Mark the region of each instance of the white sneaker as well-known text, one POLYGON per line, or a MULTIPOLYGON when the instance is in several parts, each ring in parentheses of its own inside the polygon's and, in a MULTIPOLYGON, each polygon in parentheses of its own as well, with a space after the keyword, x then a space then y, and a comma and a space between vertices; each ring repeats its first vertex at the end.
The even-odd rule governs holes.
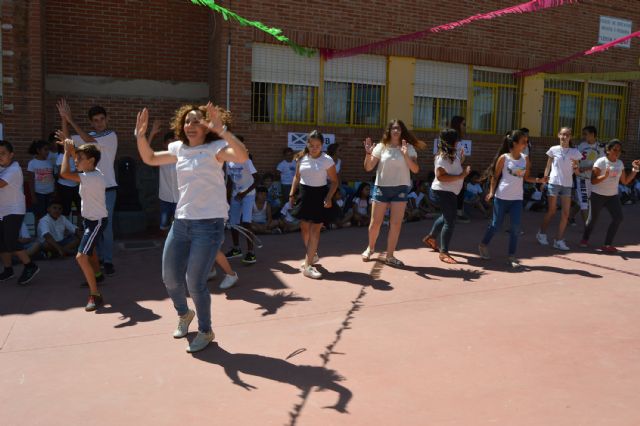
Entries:
POLYGON ((564 240, 556 240, 554 243, 553 247, 560 250, 565 251, 569 251, 570 249, 566 244, 564 240))
MULTIPOLYGON (((317 253, 314 256, 313 261, 312 259, 312 264, 317 264, 319 261, 319 257, 317 253)), ((305 267, 306 260, 301 263, 301 269, 305 267)))
POLYGON ((540 244, 545 246, 549 245, 548 239, 546 234, 543 234, 537 231, 536 238, 539 243, 540 244))
POLYGON ((214 268, 208 273, 207 277, 207 281, 211 280, 217 276, 217 271, 214 266, 214 268))
POLYGON ((195 316, 195 312, 189 309, 187 313, 183 316, 179 316, 179 321, 176 329, 173 334, 173 338, 181 338, 185 337, 188 333, 188 329, 190 324, 195 316))
POLYGON ((323 276, 322 275, 316 268, 310 265, 305 268, 302 270, 304 276, 314 279, 319 279, 323 276))
POLYGON ((206 333, 199 332, 193 340, 186 349, 187 353, 192 353, 200 351, 206 348, 210 342, 214 340, 215 336, 212 330, 206 333))
POLYGON ((368 247, 362 252, 361 257, 362 255, 362 260, 366 262, 371 260, 371 256, 372 256, 374 252, 369 249, 371 248, 368 247))
POLYGON ((238 273, 234 273, 236 274, 234 275, 225 274, 225 276, 221 283, 220 282, 219 288, 225 290, 230 288, 236 284, 239 279, 238 273))

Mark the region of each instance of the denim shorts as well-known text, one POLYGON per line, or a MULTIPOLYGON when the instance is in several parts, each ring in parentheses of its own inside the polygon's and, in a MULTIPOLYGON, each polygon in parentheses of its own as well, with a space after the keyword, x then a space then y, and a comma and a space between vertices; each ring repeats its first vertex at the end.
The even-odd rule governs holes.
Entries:
POLYGON ((410 191, 411 187, 406 185, 394 186, 380 186, 374 185, 371 197, 372 201, 377 202, 381 202, 385 203, 392 202, 406 202, 408 199, 408 195, 410 191))
POLYGON ((553 184, 548 184, 547 188, 548 194, 548 196, 561 197, 571 197, 572 193, 572 187, 565 186, 553 184))

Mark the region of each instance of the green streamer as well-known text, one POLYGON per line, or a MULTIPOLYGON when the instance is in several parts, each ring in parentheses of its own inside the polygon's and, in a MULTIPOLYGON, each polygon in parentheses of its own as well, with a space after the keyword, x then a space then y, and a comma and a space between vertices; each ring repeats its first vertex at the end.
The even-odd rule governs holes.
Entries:
POLYGON ((241 16, 230 10, 216 4, 215 4, 214 0, 191 0, 192 3, 198 5, 208 7, 214 11, 220 13, 227 22, 230 19, 237 21, 241 26, 250 26, 262 31, 270 35, 279 41, 289 46, 297 53, 304 56, 313 56, 318 52, 314 49, 306 48, 299 45, 290 40, 280 29, 267 26, 258 21, 251 21, 241 16))

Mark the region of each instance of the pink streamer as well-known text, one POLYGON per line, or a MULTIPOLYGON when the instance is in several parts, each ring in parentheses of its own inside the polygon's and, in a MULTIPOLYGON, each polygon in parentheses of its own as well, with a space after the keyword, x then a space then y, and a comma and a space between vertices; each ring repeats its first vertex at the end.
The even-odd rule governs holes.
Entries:
POLYGON ((578 58, 602 52, 616 45, 635 37, 640 37, 640 31, 639 31, 604 44, 595 46, 587 50, 579 52, 564 58, 529 69, 514 73, 514 76, 519 77, 524 77, 533 75, 553 69, 565 63, 578 58))
POLYGON ((340 58, 352 56, 365 53, 372 50, 388 46, 395 43, 412 41, 426 36, 435 33, 452 30, 479 20, 489 20, 510 14, 535 12, 540 10, 564 5, 565 4, 577 3, 581 0, 530 0, 530 1, 511 7, 471 16, 462 20, 444 24, 421 31, 387 39, 372 43, 344 50, 320 49, 321 55, 326 59, 340 58))

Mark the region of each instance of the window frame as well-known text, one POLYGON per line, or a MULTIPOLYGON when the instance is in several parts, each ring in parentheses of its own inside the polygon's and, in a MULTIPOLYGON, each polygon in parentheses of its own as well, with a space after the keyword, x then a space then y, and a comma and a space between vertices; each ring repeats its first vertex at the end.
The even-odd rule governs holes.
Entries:
POLYGON ((501 134, 497 132, 499 92, 500 89, 513 89, 516 91, 515 108, 515 121, 512 126, 517 129, 520 125, 522 118, 523 78, 516 78, 516 84, 511 84, 475 81, 473 74, 474 70, 506 74, 512 74, 512 70, 469 65, 470 69, 469 76, 469 92, 467 106, 467 113, 465 118, 467 123, 467 133, 471 134, 490 135, 496 135, 501 134), (474 91, 475 87, 488 88, 492 89, 492 109, 491 130, 479 130, 474 127, 473 119, 473 115, 475 99, 474 91))
MULTIPOLYGON (((586 85, 584 81, 576 80, 552 80, 555 81, 568 81, 582 84, 581 85, 581 91, 576 91, 567 89, 551 88, 545 87, 543 93, 543 106, 544 104, 544 94, 549 93, 555 93, 555 97, 554 112, 553 117, 552 134, 542 134, 542 130, 544 127, 544 106, 543 109, 541 119, 541 136, 546 137, 555 137, 557 132, 560 130, 560 98, 562 95, 577 96, 577 103, 575 123, 576 122, 575 127, 581 126, 584 121, 585 107, 586 107, 584 94, 586 85)), ((577 135, 578 129, 574 128, 573 130, 577 135)))

